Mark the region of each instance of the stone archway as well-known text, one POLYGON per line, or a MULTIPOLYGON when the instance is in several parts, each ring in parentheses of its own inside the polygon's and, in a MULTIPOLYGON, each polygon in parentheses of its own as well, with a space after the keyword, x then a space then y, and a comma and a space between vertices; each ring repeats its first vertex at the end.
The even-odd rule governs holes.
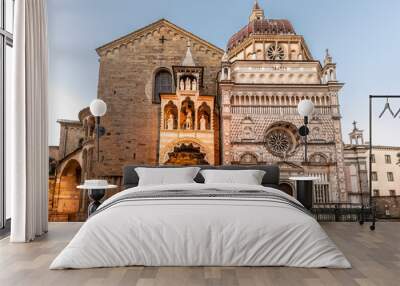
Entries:
POLYGON ((288 183, 282 183, 279 185, 279 189, 289 195, 292 196, 294 195, 294 191, 292 185, 291 185, 288 183))
POLYGON ((173 151, 168 153, 168 158, 164 165, 178 165, 182 166, 193 165, 210 165, 205 158, 206 154, 200 151, 200 147, 195 146, 195 144, 191 143, 183 143, 174 147, 173 151))
POLYGON ((252 153, 247 153, 249 152, 245 153, 240 157, 239 165, 256 165, 258 164, 258 160, 256 155, 252 153))
POLYGON ((62 170, 60 176, 57 181, 57 213, 66 214, 76 214, 79 212, 81 192, 75 188, 81 183, 82 177, 82 168, 78 161, 74 159, 70 159, 67 163, 62 170))
POLYGON ((310 155, 309 160, 310 163, 324 165, 328 163, 328 158, 325 154, 318 152, 310 155))

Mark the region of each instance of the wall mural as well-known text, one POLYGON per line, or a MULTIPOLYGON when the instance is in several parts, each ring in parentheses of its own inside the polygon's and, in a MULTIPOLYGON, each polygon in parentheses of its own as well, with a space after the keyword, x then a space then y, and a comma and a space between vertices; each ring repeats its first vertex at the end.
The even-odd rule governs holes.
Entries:
MULTIPOLYGON (((316 203, 360 201, 349 189, 351 179, 347 178, 350 147, 343 144, 340 107, 338 98, 344 83, 338 80, 334 59, 327 49, 323 62, 314 59, 304 37, 298 34, 288 20, 265 19, 263 15, 256 23, 252 20, 229 39, 225 51, 201 38, 163 19, 127 35, 103 45, 96 50, 100 61, 97 97, 105 102, 110 108, 102 118, 103 136, 96 136, 95 119, 87 106, 79 112, 77 121, 60 119, 60 145, 50 147, 52 172, 49 196, 50 220, 84 220, 86 215, 87 198, 72 187, 83 180, 93 178, 107 179, 110 184, 121 185, 122 167, 127 164, 168 165, 206 164, 217 165, 241 164, 245 165, 278 164, 281 170, 281 183, 287 193, 295 195, 295 188, 289 177, 297 175, 311 175, 316 177, 316 203), (304 137, 300 136, 298 128, 304 123, 297 109, 299 102, 309 99, 315 106, 314 112, 309 119, 309 163, 304 160, 304 137), (70 191, 65 188, 68 184, 72 186, 70 191), (101 149, 96 145, 97 138, 101 149), (73 181, 69 176, 75 176, 73 181)), ((387 114, 398 118, 400 111, 394 110, 389 99, 380 116, 387 114)))

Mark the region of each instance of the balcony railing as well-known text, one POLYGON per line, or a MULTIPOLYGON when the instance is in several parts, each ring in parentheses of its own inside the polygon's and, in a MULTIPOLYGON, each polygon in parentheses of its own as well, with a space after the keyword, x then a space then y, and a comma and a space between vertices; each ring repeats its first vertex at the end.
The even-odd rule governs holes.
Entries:
MULTIPOLYGON (((298 113, 297 106, 264 106, 242 105, 238 106, 236 105, 232 105, 231 108, 231 112, 235 114, 265 114, 288 115, 298 115, 298 113)), ((326 106, 328 107, 317 107, 315 108, 316 114, 326 115, 330 115, 332 111, 330 106, 326 106)))

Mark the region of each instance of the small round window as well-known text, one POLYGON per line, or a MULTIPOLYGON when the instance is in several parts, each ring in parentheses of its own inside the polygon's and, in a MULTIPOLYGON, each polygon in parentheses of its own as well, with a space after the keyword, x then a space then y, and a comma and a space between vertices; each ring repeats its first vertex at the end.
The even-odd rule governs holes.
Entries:
POLYGON ((285 53, 283 47, 279 45, 274 45, 276 44, 272 45, 267 49, 267 55, 268 59, 273 60, 283 60, 285 56, 285 53))

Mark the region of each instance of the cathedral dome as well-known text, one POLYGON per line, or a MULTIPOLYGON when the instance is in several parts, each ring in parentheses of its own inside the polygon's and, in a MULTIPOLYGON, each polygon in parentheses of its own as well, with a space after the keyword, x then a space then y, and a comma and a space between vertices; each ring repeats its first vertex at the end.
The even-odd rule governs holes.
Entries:
POLYGON ((230 50, 245 40, 253 35, 296 35, 295 31, 292 25, 288 20, 284 19, 266 19, 264 15, 264 11, 259 5, 257 0, 256 0, 253 6, 252 12, 249 18, 249 24, 248 24, 236 33, 229 39, 227 47, 228 52, 230 50))
POLYGON ((236 33, 230 38, 228 42, 227 49, 230 50, 242 42, 246 39, 253 35, 296 35, 295 31, 292 25, 289 20, 283 19, 254 19, 248 24, 236 33))

